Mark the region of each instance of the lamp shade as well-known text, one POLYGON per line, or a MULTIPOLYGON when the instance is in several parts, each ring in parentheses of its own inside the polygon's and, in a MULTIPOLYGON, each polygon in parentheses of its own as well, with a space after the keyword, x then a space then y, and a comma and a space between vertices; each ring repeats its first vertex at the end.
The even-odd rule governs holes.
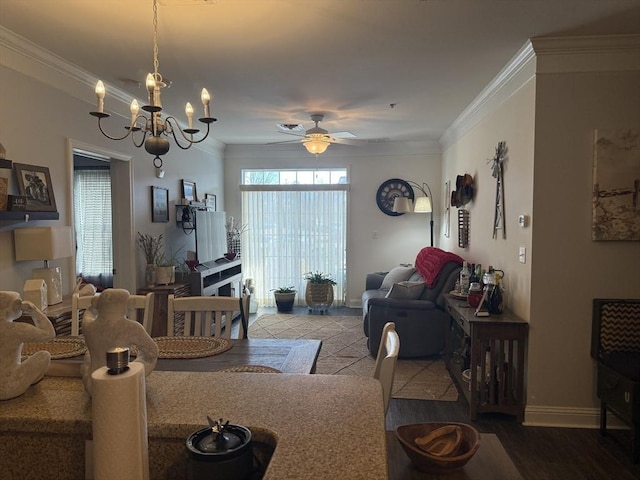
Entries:
POLYGON ((412 203, 410 198, 399 196, 394 198, 393 211, 397 213, 408 213, 412 211, 412 203))
POLYGON ((432 212, 432 206, 431 199, 426 196, 416 198, 414 210, 415 213, 428 213, 432 212))
POLYGON ((14 229, 14 235, 15 253, 16 261, 38 260, 45 261, 69 257, 73 256, 72 247, 71 227, 66 226, 59 227, 34 227, 14 229))

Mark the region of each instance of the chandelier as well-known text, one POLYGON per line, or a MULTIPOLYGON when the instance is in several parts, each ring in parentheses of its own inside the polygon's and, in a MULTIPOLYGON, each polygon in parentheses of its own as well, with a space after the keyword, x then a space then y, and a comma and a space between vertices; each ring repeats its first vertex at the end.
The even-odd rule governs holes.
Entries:
POLYGON ((153 164, 158 170, 164 165, 160 156, 166 154, 170 150, 169 136, 172 136, 177 146, 184 150, 207 139, 210 129, 210 124, 218 120, 210 116, 210 102, 211 98, 207 90, 203 88, 201 94, 201 100, 204 107, 204 117, 197 119, 206 126, 206 133, 199 139, 194 139, 194 134, 198 134, 200 130, 193 127, 193 117, 194 111, 191 103, 186 103, 185 110, 188 122, 188 128, 181 128, 176 118, 172 116, 162 117, 162 107, 160 95, 160 90, 167 86, 162 76, 158 71, 157 18, 157 1, 153 0, 153 60, 154 72, 147 75, 145 85, 148 92, 148 104, 141 107, 135 99, 130 104, 131 119, 130 125, 123 127, 128 131, 123 136, 117 137, 108 134, 103 130, 102 119, 107 118, 111 115, 104 112, 104 99, 106 91, 102 81, 98 81, 95 88, 97 99, 97 111, 93 111, 89 114, 97 118, 99 130, 106 137, 112 140, 123 140, 130 136, 135 146, 139 148, 143 145, 148 153, 154 156, 153 164), (141 113, 140 108, 148 114, 141 113))

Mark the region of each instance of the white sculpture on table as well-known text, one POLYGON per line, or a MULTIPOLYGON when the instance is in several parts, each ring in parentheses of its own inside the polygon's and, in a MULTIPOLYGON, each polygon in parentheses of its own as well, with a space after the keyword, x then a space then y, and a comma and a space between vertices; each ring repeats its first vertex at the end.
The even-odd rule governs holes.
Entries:
POLYGON ((18 292, 0 291, 0 401, 16 397, 23 394, 29 386, 40 381, 49 367, 51 354, 47 351, 38 351, 24 361, 20 361, 24 342, 44 342, 53 340, 55 336, 55 330, 50 320, 31 302, 22 300, 18 292), (13 322, 24 314, 31 316, 33 324, 25 322, 13 322))
POLYGON ((86 391, 91 393, 91 373, 101 367, 106 365, 106 351, 112 348, 119 347, 131 348, 133 346, 137 346, 137 358, 133 361, 143 363, 145 370, 145 375, 149 375, 155 367, 158 356, 158 346, 141 324, 126 317, 128 306, 129 292, 124 289, 107 289, 92 299, 92 308, 86 310, 83 319, 83 329, 87 350, 82 367, 82 376, 86 391))

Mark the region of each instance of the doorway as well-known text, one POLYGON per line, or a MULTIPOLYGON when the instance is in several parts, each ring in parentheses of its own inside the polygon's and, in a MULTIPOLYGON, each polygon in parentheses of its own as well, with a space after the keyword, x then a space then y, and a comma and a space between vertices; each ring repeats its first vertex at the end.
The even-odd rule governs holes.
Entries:
MULTIPOLYGON (((69 168, 70 184, 74 185, 74 165, 83 162, 97 167, 108 168, 109 176, 111 214, 110 218, 111 230, 111 243, 109 247, 111 254, 111 264, 112 286, 116 288, 123 288, 133 293, 136 291, 134 246, 132 186, 133 182, 131 157, 73 140, 69 140, 69 168)), ((71 207, 70 217, 74 234, 79 226, 76 221, 76 213, 74 205, 75 201, 70 203, 71 207)), ((75 255, 72 259, 72 272, 78 272, 75 255)), ((102 215, 99 210, 96 215, 102 215)), ((76 193, 74 188, 74 198, 76 193)))

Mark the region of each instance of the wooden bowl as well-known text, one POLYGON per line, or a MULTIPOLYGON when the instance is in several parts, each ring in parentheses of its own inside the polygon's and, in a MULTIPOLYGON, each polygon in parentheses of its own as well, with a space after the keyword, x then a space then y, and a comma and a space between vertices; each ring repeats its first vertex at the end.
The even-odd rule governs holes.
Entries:
POLYGON ((395 430, 395 434, 407 455, 419 471, 435 474, 445 474, 463 467, 473 456, 479 447, 479 433, 475 428, 469 425, 461 423, 449 422, 451 423, 427 423, 400 425, 395 430), (427 435, 434 430, 449 425, 454 425, 459 426, 462 430, 462 440, 458 450, 453 456, 437 456, 420 449, 415 443, 415 439, 427 435))

